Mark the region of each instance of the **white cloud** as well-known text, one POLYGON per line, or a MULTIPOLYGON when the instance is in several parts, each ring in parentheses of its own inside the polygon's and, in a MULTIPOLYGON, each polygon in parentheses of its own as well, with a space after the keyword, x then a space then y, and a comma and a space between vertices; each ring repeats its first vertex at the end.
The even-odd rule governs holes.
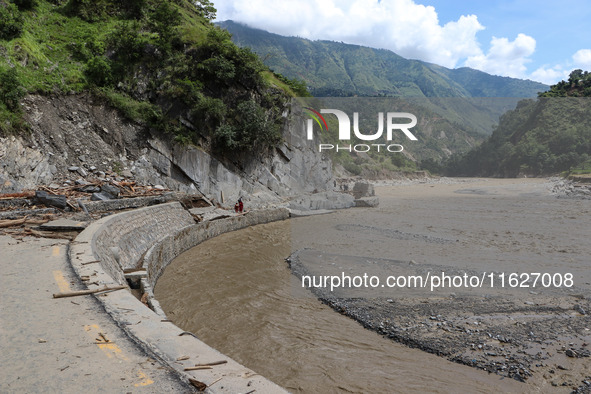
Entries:
POLYGON ((531 73, 530 78, 547 84, 554 84, 562 80, 568 80, 570 74, 574 69, 591 70, 591 49, 581 49, 571 56, 572 60, 551 66, 542 66, 531 73))
POLYGON ((533 80, 541 82, 550 85, 554 84, 561 80, 568 79, 569 72, 565 70, 561 65, 557 65, 550 67, 541 67, 532 72, 529 78, 533 80))
POLYGON ((581 49, 576 52, 572 57, 574 64, 575 68, 580 68, 584 70, 591 70, 591 49, 581 49))
POLYGON ((512 42, 505 38, 492 37, 491 46, 487 54, 482 53, 478 55, 468 57, 465 63, 466 66, 475 68, 493 74, 521 78, 525 77, 527 69, 525 64, 531 61, 530 56, 535 52, 536 42, 534 38, 521 33, 512 42))
POLYGON ((435 7, 415 3, 421 0, 300 0, 296 3, 292 0, 224 0, 216 3, 218 20, 229 19, 285 36, 297 36, 310 39, 331 40, 392 50, 403 57, 431 62, 448 67, 467 66, 497 75, 531 79, 551 84, 568 77, 571 69, 578 68, 591 70, 591 49, 581 49, 567 61, 554 65, 545 65, 530 73, 527 68, 536 49, 536 40, 527 34, 519 34, 512 41, 504 37, 493 37, 488 50, 482 49, 476 35, 484 29, 476 15, 465 15, 443 25, 439 21, 435 7))
POLYGON ((479 31, 484 29, 475 15, 461 16, 458 20, 441 25, 434 7, 417 4, 412 0, 299 0, 296 7, 292 0, 236 0, 218 5, 218 20, 230 19, 283 35, 298 36, 310 39, 326 39, 373 47, 389 49, 404 57, 432 62, 449 67, 455 67, 461 59, 479 54, 480 50, 476 35, 479 31))

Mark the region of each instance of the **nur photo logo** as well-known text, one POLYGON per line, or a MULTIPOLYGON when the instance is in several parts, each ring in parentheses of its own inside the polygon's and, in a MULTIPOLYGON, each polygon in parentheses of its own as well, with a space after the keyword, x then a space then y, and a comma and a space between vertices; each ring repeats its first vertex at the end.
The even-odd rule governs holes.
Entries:
POLYGON ((345 111, 338 109, 322 109, 318 111, 310 107, 303 107, 309 117, 305 121, 304 126, 307 140, 314 140, 314 124, 317 124, 321 132, 329 130, 328 123, 323 114, 335 115, 338 125, 338 141, 348 142, 347 146, 331 143, 319 143, 318 148, 319 152, 334 150, 338 152, 344 150, 351 152, 387 151, 393 153, 403 152, 404 148, 401 144, 391 143, 397 134, 401 134, 411 141, 418 141, 417 137, 409 130, 417 125, 417 118, 414 114, 406 112, 377 112, 377 132, 361 132, 360 127, 359 112, 353 112, 353 123, 345 111), (351 144, 352 136, 357 140, 370 143, 351 144))

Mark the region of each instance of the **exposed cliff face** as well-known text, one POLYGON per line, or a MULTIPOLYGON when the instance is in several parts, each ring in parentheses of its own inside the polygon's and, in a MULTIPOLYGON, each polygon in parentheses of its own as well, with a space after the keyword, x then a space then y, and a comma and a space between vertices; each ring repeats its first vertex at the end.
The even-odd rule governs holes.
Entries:
MULTIPOLYGON (((329 159, 321 156, 315 151, 313 141, 307 141, 301 130, 289 130, 286 121, 283 133, 283 142, 269 155, 250 159, 239 168, 231 163, 222 163, 203 150, 172 143, 158 136, 156 131, 149 131, 141 125, 127 122, 118 112, 90 94, 48 97, 35 95, 26 96, 22 104, 31 128, 31 134, 23 138, 15 137, 0 139, 0 188, 2 192, 13 192, 53 183, 60 184, 68 180, 119 178, 133 179, 141 184, 160 185, 175 190, 190 192, 199 191, 209 198, 225 205, 232 205, 240 195, 253 205, 261 205, 280 201, 282 197, 314 191, 332 189, 332 167, 329 159)), ((290 116, 288 108, 284 117, 290 116)))

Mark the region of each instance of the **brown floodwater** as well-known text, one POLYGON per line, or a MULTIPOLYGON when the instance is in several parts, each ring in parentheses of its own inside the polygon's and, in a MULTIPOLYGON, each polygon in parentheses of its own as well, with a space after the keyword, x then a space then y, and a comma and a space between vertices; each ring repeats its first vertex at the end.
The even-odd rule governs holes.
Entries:
POLYGON ((447 361, 442 358, 400 345, 364 328, 356 322, 335 312, 294 284, 295 279, 284 260, 295 249, 308 245, 343 254, 416 259, 418 264, 425 260, 436 260, 449 265, 466 266, 480 252, 479 266, 495 260, 496 266, 510 263, 511 259, 537 267, 547 264, 555 269, 567 263, 578 272, 583 269, 578 247, 588 247, 575 242, 588 236, 587 220, 572 211, 588 213, 588 203, 566 202, 572 215, 564 216, 564 203, 556 212, 550 209, 555 203, 547 197, 540 181, 523 184, 490 182, 468 190, 465 185, 442 186, 438 192, 430 185, 380 188, 381 208, 342 211, 329 215, 303 218, 257 226, 226 234, 207 241, 184 253, 171 263, 157 283, 156 296, 170 319, 182 329, 195 333, 201 340, 292 392, 312 393, 349 392, 363 393, 424 391, 435 392, 514 392, 536 391, 535 387, 447 361), (330 230, 343 223, 350 225, 366 224, 378 228, 400 228, 427 236, 458 239, 456 245, 415 245, 422 240, 384 240, 382 245, 379 238, 368 239, 365 244, 341 238, 344 233, 330 230), (561 220, 580 232, 574 237, 561 239, 560 235, 568 230, 561 220), (462 214, 474 217, 474 221, 461 219, 462 214), (510 229, 504 227, 508 222, 516 221, 510 229), (538 221, 536 212, 546 215, 538 221), (486 215, 486 220, 478 219, 477 214, 486 215))

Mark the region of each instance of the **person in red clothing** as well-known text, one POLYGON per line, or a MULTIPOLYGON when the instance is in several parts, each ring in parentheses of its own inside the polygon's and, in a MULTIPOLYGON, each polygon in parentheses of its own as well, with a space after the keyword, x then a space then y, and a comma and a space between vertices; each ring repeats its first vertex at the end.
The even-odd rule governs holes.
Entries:
POLYGON ((243 213, 244 207, 244 205, 242 201, 242 198, 239 198, 238 202, 239 208, 239 212, 242 213, 243 213))

